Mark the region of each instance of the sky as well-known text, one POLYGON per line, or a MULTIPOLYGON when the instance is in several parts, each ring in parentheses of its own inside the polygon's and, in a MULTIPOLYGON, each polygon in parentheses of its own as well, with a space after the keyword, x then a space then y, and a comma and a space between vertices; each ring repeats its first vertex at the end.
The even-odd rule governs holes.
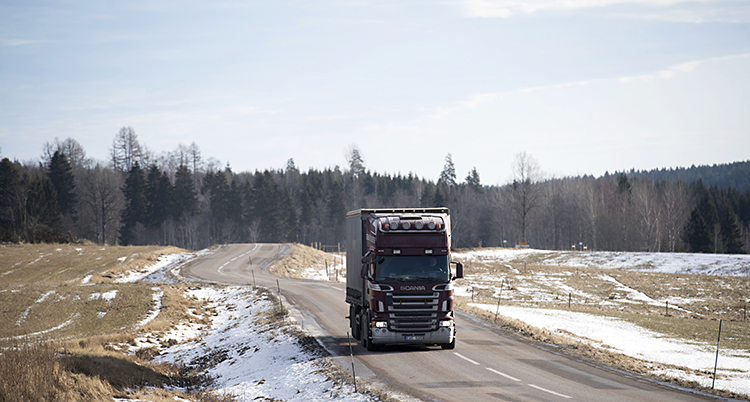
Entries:
POLYGON ((533 157, 547 177, 714 164, 750 160, 750 0, 569 0, 355 1, 349 0, 289 1, 22 1, 0 1, 0 156, 23 161, 40 160, 45 142, 74 138, 91 158, 106 160, 116 134, 123 126, 133 127, 141 144, 157 154, 196 142, 204 158, 213 158, 236 172, 284 168, 291 157, 300 170, 347 167, 347 150, 359 148, 366 168, 384 174, 409 174, 436 181, 450 153, 460 182, 476 167, 483 185, 501 185, 510 182, 514 158, 522 151, 533 157))

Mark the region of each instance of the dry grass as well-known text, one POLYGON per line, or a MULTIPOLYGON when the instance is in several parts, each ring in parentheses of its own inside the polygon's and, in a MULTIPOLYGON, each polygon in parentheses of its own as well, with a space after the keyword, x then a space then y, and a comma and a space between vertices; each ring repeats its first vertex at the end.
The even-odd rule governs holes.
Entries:
POLYGON ((0 401, 48 401, 52 400, 83 401, 101 400, 110 399, 113 392, 108 383, 95 376, 80 375, 70 371, 66 360, 56 353, 54 346, 48 343, 31 343, 5 349, 0 357, 0 401))
POLYGON ((343 280, 346 274, 345 261, 345 254, 329 253, 301 244, 290 244, 290 250, 280 259, 273 264, 269 270, 273 274, 285 277, 304 279, 308 279, 305 275, 306 268, 314 268, 320 270, 324 270, 327 266, 328 276, 327 281, 343 280))
POLYGON ((127 270, 140 269, 155 262, 161 254, 175 253, 182 250, 176 248, 152 247, 106 247, 89 244, 1 244, 0 249, 0 332, 0 347, 11 345, 21 336, 42 336, 60 338, 88 337, 134 329, 134 325, 147 315, 153 304, 152 295, 151 284, 118 284, 113 279, 127 270), (103 297, 107 294, 114 297, 103 297))
POLYGON ((459 298, 463 304, 476 303, 497 304, 500 298, 501 304, 544 308, 563 309, 619 318, 667 336, 683 339, 689 342, 713 344, 717 341, 718 320, 722 318, 722 346, 750 352, 750 321, 743 321, 744 307, 750 294, 750 278, 644 272, 622 270, 534 265, 517 262, 509 264, 490 261, 473 261, 465 265, 466 278, 457 283, 473 287, 473 296, 459 298))
MULTIPOLYGON (((115 278, 128 271, 141 270, 157 261, 160 255, 184 251, 173 247, 105 247, 89 244, 0 244, 0 373, 0 401, 86 400, 110 400, 114 397, 146 399, 152 401, 174 401, 176 397, 208 402, 234 401, 234 396, 203 391, 211 380, 188 367, 154 363, 150 361, 158 352, 156 348, 145 348, 134 355, 127 352, 139 333, 152 332, 157 338, 179 322, 207 323, 209 314, 198 300, 185 297, 182 285, 143 283, 116 283, 115 278), (163 292, 159 316, 142 327, 137 326, 154 307, 155 285, 163 292), (184 388, 190 392, 160 388, 165 386, 184 388)), ((163 338, 166 345, 171 341, 163 338)))

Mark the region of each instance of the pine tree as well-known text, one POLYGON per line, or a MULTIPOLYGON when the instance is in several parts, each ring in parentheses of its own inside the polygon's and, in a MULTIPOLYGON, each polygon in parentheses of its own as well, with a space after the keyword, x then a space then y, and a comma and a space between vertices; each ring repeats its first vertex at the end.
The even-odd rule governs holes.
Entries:
POLYGON ((726 205, 723 218, 721 224, 720 232, 725 252, 729 254, 745 254, 741 240, 741 231, 737 223, 737 220, 734 213, 729 205, 726 205))
POLYGON ((223 226, 227 219, 228 214, 227 197, 227 192, 230 190, 225 171, 207 172, 203 180, 203 184, 201 188, 201 192, 205 197, 210 213, 210 230, 211 242, 224 242, 223 235, 223 226))
POLYGON ((691 213, 685 230, 686 242, 692 252, 703 253, 710 253, 712 249, 711 244, 711 236, 707 225, 698 208, 696 207, 691 213))
POLYGON ((172 194, 171 211, 172 216, 176 219, 180 219, 183 215, 192 216, 199 212, 199 205, 192 175, 187 166, 181 165, 177 170, 175 174, 175 182, 172 194))
POLYGON ((438 183, 439 184, 450 186, 456 186, 456 177, 455 168, 453 163, 451 154, 449 152, 445 159, 445 164, 439 178, 438 183))
POLYGON ((0 241, 17 241, 20 234, 21 226, 21 218, 23 214, 22 190, 21 181, 18 168, 8 158, 4 158, 0 163, 0 241))
POLYGON ((467 176, 465 180, 466 184, 476 192, 480 192, 483 190, 480 179, 479 175, 475 167, 474 167, 467 176))
POLYGON ((143 170, 140 167, 139 163, 135 162, 129 171, 123 191, 125 199, 125 208, 122 214, 122 227, 120 231, 120 240, 123 245, 134 244, 142 239, 136 239, 136 229, 139 224, 143 224, 146 219, 147 210, 146 181, 143 170))
POLYGON ((710 191, 705 186, 700 178, 695 184, 695 192, 696 190, 698 200, 697 207, 706 225, 711 241, 709 244, 710 248, 709 252, 715 252, 718 241, 718 237, 719 217, 716 205, 710 191))
POLYGON ((53 183, 47 178, 43 178, 35 177, 30 184, 30 191, 27 201, 26 208, 31 224, 29 228, 28 239, 32 241, 51 241, 61 237, 61 212, 57 200, 58 198, 53 183))
POLYGON ((72 168, 65 154, 59 151, 55 151, 50 161, 48 172, 48 176, 56 191, 57 197, 57 203, 62 214, 69 214, 74 215, 77 202, 77 197, 74 192, 75 186, 75 179, 72 172, 72 168))
POLYGON ((167 175, 161 172, 157 165, 152 165, 148 174, 146 186, 146 210, 144 223, 151 228, 159 228, 168 216, 168 212, 171 208, 170 203, 171 184, 167 175))

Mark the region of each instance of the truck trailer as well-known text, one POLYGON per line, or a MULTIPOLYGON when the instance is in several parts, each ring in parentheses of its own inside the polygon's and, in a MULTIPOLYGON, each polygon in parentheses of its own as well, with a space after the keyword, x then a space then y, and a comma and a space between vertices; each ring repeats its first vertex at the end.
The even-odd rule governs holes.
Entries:
POLYGON ((453 280, 463 277, 463 264, 450 261, 451 232, 449 208, 429 208, 361 209, 347 212, 346 225, 347 282, 346 301, 350 306, 348 317, 352 335, 370 351, 378 350, 382 345, 401 344, 439 345, 445 349, 455 349, 456 331, 454 312, 453 280), (454 264, 456 273, 451 272, 454 264))

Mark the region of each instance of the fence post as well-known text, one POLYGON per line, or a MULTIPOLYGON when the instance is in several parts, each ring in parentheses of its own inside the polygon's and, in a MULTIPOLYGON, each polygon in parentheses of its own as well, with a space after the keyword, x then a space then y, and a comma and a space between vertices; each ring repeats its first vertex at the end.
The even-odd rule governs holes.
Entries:
POLYGON ((277 281, 278 295, 280 308, 283 309, 283 305, 281 295, 279 280, 277 278, 276 283, 277 281))
POLYGON ((355 393, 358 392, 357 387, 356 377, 354 361, 353 360, 353 353, 350 339, 349 334, 349 332, 347 332, 347 341, 349 344, 350 351, 350 355, 352 367, 353 381, 354 383, 355 393))
POLYGON ((713 375, 712 388, 713 389, 714 389, 716 377, 716 373, 718 364, 719 349, 720 343, 721 333, 722 321, 720 318, 718 337, 717 344, 717 348, 715 362, 715 366, 713 375))

